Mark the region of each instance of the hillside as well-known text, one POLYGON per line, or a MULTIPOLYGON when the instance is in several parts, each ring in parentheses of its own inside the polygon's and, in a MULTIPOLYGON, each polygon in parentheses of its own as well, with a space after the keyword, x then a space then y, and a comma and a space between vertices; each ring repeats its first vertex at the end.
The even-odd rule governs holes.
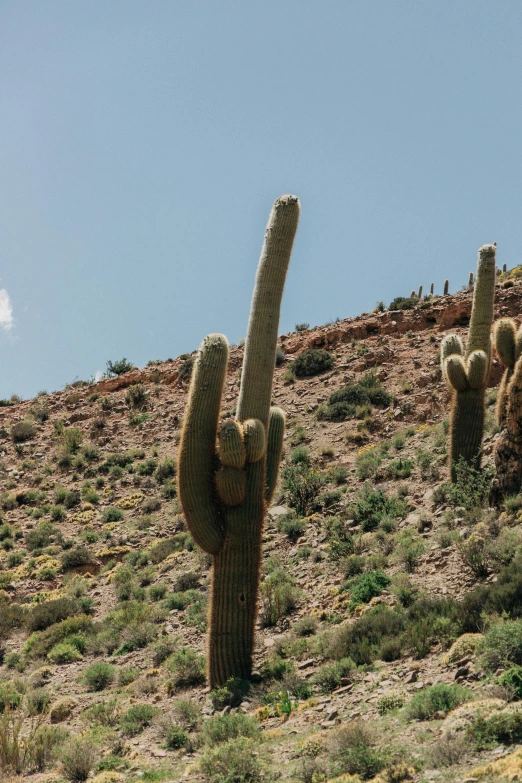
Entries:
MULTIPOLYGON (((522 692, 522 673, 508 663, 522 664, 522 634, 515 622, 505 633, 497 617, 517 618, 516 565, 522 538, 522 500, 494 510, 487 507, 488 472, 495 436, 493 406, 502 368, 494 358, 490 381, 483 481, 447 489, 446 436, 449 395, 439 367, 439 341, 450 328, 465 337, 471 311, 471 292, 462 293, 422 300, 411 310, 384 310, 281 336, 281 360, 276 370, 272 401, 287 412, 287 434, 280 486, 265 525, 262 586, 254 684, 238 707, 224 706, 206 690, 202 665, 211 560, 192 544, 176 495, 175 459, 190 376, 191 357, 181 357, 90 384, 78 382, 61 391, 0 407, 0 765, 17 754, 11 743, 17 720, 23 718, 18 769, 30 781, 96 778, 96 783, 135 781, 215 781, 218 770, 245 767, 223 781, 377 782, 522 780, 522 712, 516 711, 522 692), (332 367, 313 375, 295 378, 291 363, 307 348, 331 353, 332 367), (358 390, 341 411, 333 393, 348 386, 358 390), (240 733, 247 737, 228 746, 219 741, 240 733)), ((497 286, 496 316, 519 316, 522 281, 508 279, 497 286)), ((239 390, 242 346, 232 346, 222 415, 232 415, 239 390)), ((3 780, 18 779, 6 767, 3 780)))

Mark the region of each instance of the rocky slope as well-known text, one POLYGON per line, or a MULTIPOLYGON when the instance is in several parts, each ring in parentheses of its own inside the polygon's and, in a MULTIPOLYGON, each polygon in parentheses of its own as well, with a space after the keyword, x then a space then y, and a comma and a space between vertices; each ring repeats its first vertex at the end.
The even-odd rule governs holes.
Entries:
MULTIPOLYGON (((512 755, 517 744, 493 742, 483 749, 452 729, 452 721, 468 727, 476 716, 468 701, 454 713, 435 708, 424 721, 407 709, 412 700, 438 683, 460 684, 472 700, 498 699, 483 709, 504 710, 508 694, 498 681, 501 672, 486 670, 472 640, 446 654, 463 627, 443 627, 425 633, 423 642, 405 642, 401 648, 353 665, 350 645, 336 652, 344 630, 379 607, 406 608, 419 596, 460 599, 478 583, 493 585, 501 568, 516 555, 522 532, 515 510, 474 511, 437 490, 446 480, 444 423, 448 410, 448 393, 437 362, 440 338, 450 329, 466 336, 472 296, 465 290, 457 295, 424 300, 411 310, 377 312, 280 337, 285 358, 277 369, 272 400, 288 413, 284 477, 267 520, 264 538, 264 580, 256 655, 256 684, 238 707, 223 712, 251 716, 261 728, 242 753, 259 761, 261 779, 320 782, 344 771, 343 781, 432 781, 522 779, 522 759, 512 755), (363 405, 344 421, 329 421, 324 412, 333 391, 369 379, 392 397, 388 404, 363 405), (291 361, 308 348, 328 350, 334 358, 333 368, 310 377, 292 378, 291 361), (362 733, 366 756, 374 746, 377 761, 366 760, 360 770, 346 765, 339 747, 358 747, 353 737, 339 734, 346 727, 362 733), (292 464, 316 479, 317 490, 305 499, 291 488, 292 464), (381 490, 378 520, 370 525, 362 504, 381 490), (498 547, 474 547, 486 564, 478 565, 472 543, 481 536, 498 547)), ((190 375, 190 358, 180 357, 93 384, 76 383, 64 390, 0 407, 0 499, 3 521, 0 531, 0 627, 3 664, 0 668, 0 706, 5 726, 15 714, 28 714, 22 732, 29 738, 34 722, 63 728, 96 748, 89 771, 98 781, 212 779, 203 759, 218 768, 204 725, 218 713, 202 681, 199 657, 205 650, 205 618, 210 561, 191 544, 175 494, 174 462, 190 375), (179 700, 190 700, 199 718, 179 717, 179 700), (137 705, 149 705, 141 717, 128 712, 137 705), (45 613, 45 606, 56 607, 56 617, 45 613), (92 665, 106 663, 95 676, 92 665)), ((49 781, 68 776, 59 762, 61 747, 43 763, 20 764, 20 776, 49 781)), ((496 315, 519 316, 522 283, 510 279, 498 286, 496 315)), ((238 393, 243 348, 236 345, 232 349, 222 414, 232 414, 238 393)), ((484 445, 485 465, 491 464, 495 430, 491 408, 484 445)), ((489 386, 497 387, 502 367, 494 360, 489 386)), ((259 779, 247 770, 237 781, 259 779)))

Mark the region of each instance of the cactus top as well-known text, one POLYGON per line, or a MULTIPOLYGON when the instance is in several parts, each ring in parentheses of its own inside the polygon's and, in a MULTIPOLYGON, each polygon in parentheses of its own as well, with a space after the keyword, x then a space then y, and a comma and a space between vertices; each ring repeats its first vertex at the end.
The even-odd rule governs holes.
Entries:
POLYGON ((494 309, 496 266, 496 245, 483 245, 478 252, 478 261, 469 334, 466 352, 466 358, 475 350, 484 351, 489 358, 491 352, 490 343, 490 335, 494 309))
POLYGON ((293 243, 299 219, 300 205, 297 196, 285 195, 277 199, 273 206, 267 226, 257 272, 246 341, 240 392, 237 409, 237 420, 258 419, 267 430, 268 425, 279 321, 281 299, 293 243))

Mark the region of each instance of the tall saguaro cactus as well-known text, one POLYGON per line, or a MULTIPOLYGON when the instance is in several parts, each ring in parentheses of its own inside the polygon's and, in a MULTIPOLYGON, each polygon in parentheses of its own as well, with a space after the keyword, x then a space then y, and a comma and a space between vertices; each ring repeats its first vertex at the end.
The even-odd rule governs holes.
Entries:
POLYGON ((224 336, 217 334, 207 336, 201 345, 193 373, 179 451, 179 495, 190 532, 198 545, 213 557, 213 571, 208 644, 208 680, 212 688, 222 685, 230 678, 249 679, 251 672, 257 606, 263 520, 276 485, 283 444, 285 417, 280 408, 270 408, 282 293, 300 212, 299 200, 293 196, 282 196, 275 202, 270 215, 258 267, 246 340, 240 393, 235 420, 225 420, 219 427, 219 413, 228 360, 228 344, 224 336))
POLYGON ((480 466, 481 446, 484 427, 485 393, 491 360, 491 339, 490 334, 493 317, 496 267, 495 259, 496 249, 495 245, 484 245, 479 249, 476 281, 475 283, 468 342, 465 350, 459 335, 449 335, 444 338, 441 347, 441 360, 443 373, 452 392, 450 419, 450 464, 453 482, 456 478, 456 466, 461 458, 476 469, 480 466))
POLYGON ((497 421, 501 429, 495 449, 496 478, 492 490, 492 498, 496 501, 506 495, 518 493, 522 487, 522 326, 517 329, 517 323, 511 318, 503 318, 496 322, 494 329, 494 342, 497 353, 505 367, 497 398, 497 421))

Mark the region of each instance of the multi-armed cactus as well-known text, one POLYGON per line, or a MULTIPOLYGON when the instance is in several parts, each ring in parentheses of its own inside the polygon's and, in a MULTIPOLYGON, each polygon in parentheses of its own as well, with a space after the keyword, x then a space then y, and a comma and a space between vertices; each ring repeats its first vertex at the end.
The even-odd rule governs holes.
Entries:
POLYGON ((208 680, 212 688, 222 685, 230 678, 249 679, 251 672, 257 605, 263 519, 276 485, 283 444, 285 421, 284 414, 279 408, 270 408, 281 298, 300 211, 299 200, 293 196, 283 196, 276 201, 270 214, 258 268, 246 340, 240 392, 235 420, 226 420, 219 426, 220 407, 228 360, 228 344, 224 336, 217 334, 208 336, 201 345, 193 373, 179 451, 179 494, 190 532, 198 545, 213 557, 213 572, 208 645, 208 680))
POLYGON ((476 281, 474 292, 468 342, 465 351, 461 338, 456 335, 449 335, 444 338, 441 347, 441 361, 443 373, 452 392, 450 420, 450 461, 452 480, 456 480, 456 467, 460 459, 476 468, 480 467, 481 448, 484 425, 485 393, 491 363, 491 339, 490 334, 493 317, 496 267, 495 261, 496 247, 492 245, 484 245, 479 249, 476 281))
POLYGON ((522 487, 522 360, 522 326, 517 330, 517 323, 512 318, 501 318, 494 326, 494 342, 496 351, 505 367, 497 398, 497 420, 501 430, 497 443, 495 453, 496 470, 497 474, 492 493, 493 497, 497 499, 506 495, 518 493, 522 487))

